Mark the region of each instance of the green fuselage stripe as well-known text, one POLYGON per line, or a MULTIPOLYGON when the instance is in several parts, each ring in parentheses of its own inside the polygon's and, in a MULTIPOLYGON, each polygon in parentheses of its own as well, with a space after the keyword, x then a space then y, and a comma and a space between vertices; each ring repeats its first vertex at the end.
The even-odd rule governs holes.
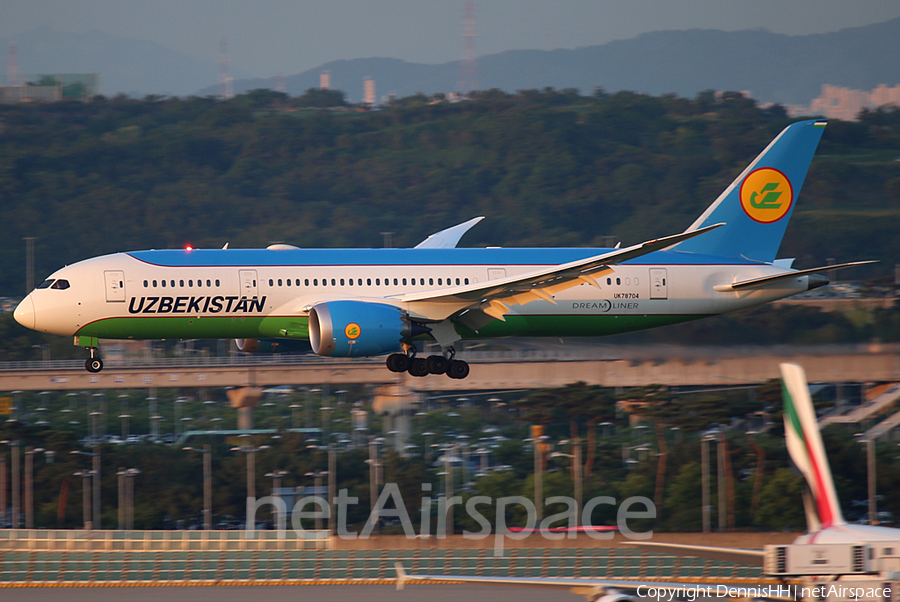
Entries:
MULTIPOLYGON (((78 335, 112 339, 211 339, 234 338, 279 338, 308 339, 308 318, 279 316, 235 316, 231 317, 125 317, 104 319, 88 325, 79 330, 78 335)), ((477 331, 457 325, 458 333, 465 339, 508 337, 512 336, 538 337, 605 336, 675 324, 705 317, 704 315, 506 315, 506 321, 495 320, 477 331)))

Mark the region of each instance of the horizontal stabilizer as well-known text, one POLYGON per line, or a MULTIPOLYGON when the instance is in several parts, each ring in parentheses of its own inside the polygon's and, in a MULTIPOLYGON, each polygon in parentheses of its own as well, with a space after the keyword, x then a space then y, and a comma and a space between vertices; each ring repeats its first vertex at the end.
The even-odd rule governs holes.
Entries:
POLYGON ((742 281, 724 285, 718 285, 714 287, 714 290, 721 292, 746 290, 759 287, 783 280, 835 270, 878 262, 876 260, 863 261, 825 266, 803 270, 787 272, 785 273, 742 281))

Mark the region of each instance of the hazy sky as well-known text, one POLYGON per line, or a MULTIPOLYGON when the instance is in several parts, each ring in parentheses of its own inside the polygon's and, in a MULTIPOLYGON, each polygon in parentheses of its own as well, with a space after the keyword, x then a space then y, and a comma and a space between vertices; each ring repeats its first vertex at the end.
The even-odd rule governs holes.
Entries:
MULTIPOLYGON (((415 62, 438 63, 460 59, 462 55, 463 0, 5 0, 0 8, 0 37, 15 36, 41 26, 69 32, 85 33, 96 30, 124 37, 154 41, 197 58, 217 60, 220 39, 227 38, 232 71, 242 70, 257 76, 297 73, 328 61, 345 58, 390 57, 415 62)), ((513 49, 554 49, 594 45, 665 29, 710 28, 728 30, 764 28, 776 33, 795 34, 821 33, 900 17, 900 3, 895 0, 475 0, 476 54, 481 55, 513 49)))

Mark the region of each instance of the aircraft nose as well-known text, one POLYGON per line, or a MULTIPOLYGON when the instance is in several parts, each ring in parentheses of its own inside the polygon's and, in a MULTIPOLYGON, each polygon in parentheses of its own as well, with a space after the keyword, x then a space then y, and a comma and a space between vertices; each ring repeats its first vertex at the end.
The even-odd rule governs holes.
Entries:
POLYGON ((31 329, 35 329, 35 314, 33 300, 30 295, 29 295, 19 303, 14 312, 14 318, 18 323, 27 328, 31 329))

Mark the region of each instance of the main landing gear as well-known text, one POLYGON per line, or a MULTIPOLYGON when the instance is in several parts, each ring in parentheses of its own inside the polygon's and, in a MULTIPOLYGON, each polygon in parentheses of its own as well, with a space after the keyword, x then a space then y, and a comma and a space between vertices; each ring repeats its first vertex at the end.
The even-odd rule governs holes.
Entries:
POLYGON ((97 348, 94 347, 89 348, 91 354, 90 358, 86 360, 85 367, 88 372, 95 373, 99 373, 103 368, 103 360, 99 357, 97 348))
POLYGON ((454 359, 455 352, 451 347, 448 358, 441 355, 433 355, 426 358, 416 357, 415 347, 410 347, 407 353, 397 353, 389 355, 386 361, 386 365, 389 370, 396 373, 407 372, 412 376, 423 377, 429 374, 445 374, 452 379, 465 379, 469 374, 469 365, 464 361, 454 359))

